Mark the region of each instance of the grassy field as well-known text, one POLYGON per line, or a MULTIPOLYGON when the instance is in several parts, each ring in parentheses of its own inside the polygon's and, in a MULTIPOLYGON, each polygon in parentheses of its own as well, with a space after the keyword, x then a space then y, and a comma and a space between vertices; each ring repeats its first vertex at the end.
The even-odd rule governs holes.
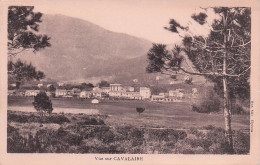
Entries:
MULTIPOLYGON (((125 100, 101 100, 99 104, 91 104, 89 100, 57 98, 52 98, 53 108, 57 107, 64 108, 68 108, 73 110, 73 108, 84 109, 98 109, 101 115, 107 116, 105 121, 107 125, 119 126, 124 125, 132 125, 136 127, 153 127, 183 129, 188 129, 192 127, 200 128, 204 126, 212 125, 216 127, 224 128, 224 118, 222 113, 216 114, 204 114, 191 111, 191 106, 188 102, 176 103, 156 103, 147 101, 125 100), (145 111, 141 114, 140 118, 136 111, 135 107, 144 107, 145 111)), ((232 129, 236 130, 245 129, 249 130, 250 116, 248 115, 232 115, 232 129)), ((32 107, 33 97, 8 97, 8 106, 28 106, 32 107)))

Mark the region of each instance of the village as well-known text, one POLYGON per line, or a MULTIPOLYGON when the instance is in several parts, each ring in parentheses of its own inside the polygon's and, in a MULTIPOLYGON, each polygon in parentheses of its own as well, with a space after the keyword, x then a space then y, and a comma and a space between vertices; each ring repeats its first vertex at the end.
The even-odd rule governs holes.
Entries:
POLYGON ((92 99, 96 99, 100 100, 105 99, 130 100, 144 100, 156 102, 181 102, 185 99, 191 98, 195 98, 198 92, 197 88, 194 88, 190 91, 186 91, 183 89, 177 88, 179 89, 174 89, 170 90, 166 93, 152 94, 150 87, 143 87, 135 88, 131 86, 125 86, 117 83, 111 84, 107 87, 101 87, 95 86, 89 90, 74 87, 71 89, 64 89, 65 83, 59 83, 57 89, 51 90, 54 84, 48 84, 44 86, 43 84, 38 84, 34 89, 18 90, 13 89, 8 91, 8 96, 14 96, 31 97, 35 96, 42 91, 46 92, 49 97, 62 98, 69 98, 92 99))

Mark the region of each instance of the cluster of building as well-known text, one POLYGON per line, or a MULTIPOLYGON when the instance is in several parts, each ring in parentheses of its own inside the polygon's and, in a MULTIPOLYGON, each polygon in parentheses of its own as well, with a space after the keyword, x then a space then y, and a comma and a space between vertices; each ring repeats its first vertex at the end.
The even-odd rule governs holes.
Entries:
MULTIPOLYGON (((141 87, 140 86, 139 91, 135 91, 135 88, 130 86, 123 86, 120 84, 110 84, 110 86, 108 87, 95 87, 90 91, 85 90, 81 90, 78 88, 73 88, 72 90, 60 89, 56 89, 56 90, 52 92, 48 91, 46 92, 48 96, 62 97, 67 98, 76 97, 85 99, 92 98, 102 99, 105 98, 115 98, 119 99, 138 100, 150 100, 156 102, 179 102, 183 100, 186 94, 187 97, 187 95, 183 89, 179 89, 171 90, 167 93, 160 93, 157 95, 152 95, 151 92, 150 88, 146 87, 141 87)), ((9 90, 8 95, 32 96, 36 96, 41 91, 39 90, 26 90, 21 93, 18 94, 16 90, 9 90)), ((197 93, 197 89, 193 87, 192 91, 192 95, 193 94, 197 93)))

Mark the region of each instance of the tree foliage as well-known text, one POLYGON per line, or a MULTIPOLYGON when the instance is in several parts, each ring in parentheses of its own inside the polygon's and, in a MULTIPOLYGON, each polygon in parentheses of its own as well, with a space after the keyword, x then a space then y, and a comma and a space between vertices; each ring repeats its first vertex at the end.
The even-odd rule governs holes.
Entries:
POLYGON ((39 25, 42 21, 41 22, 42 13, 38 12, 33 12, 34 7, 32 6, 10 6, 8 9, 8 55, 11 56, 15 56, 20 53, 26 50, 30 49, 34 52, 38 51, 43 48, 51 46, 49 42, 50 38, 46 35, 39 34, 39 25))
POLYGON ((52 102, 51 101, 45 92, 41 92, 34 97, 34 102, 32 103, 35 109, 41 114, 46 113, 51 114, 53 110, 52 106, 52 102))
POLYGON ((215 7, 203 9, 204 11, 197 14, 194 14, 190 17, 195 21, 187 26, 183 26, 173 19, 170 20, 169 25, 171 26, 164 28, 170 31, 179 34, 179 36, 183 38, 183 48, 178 48, 176 47, 170 51, 166 49, 166 45, 158 44, 154 44, 148 53, 149 64, 147 68, 147 72, 159 72, 170 75, 178 73, 183 73, 194 75, 201 75, 210 79, 216 83, 216 87, 221 90, 224 100, 224 109, 225 125, 229 144, 230 153, 232 153, 233 149, 231 125, 231 118, 230 97, 235 97, 245 92, 247 93, 245 97, 249 96, 250 88, 249 82, 250 76, 250 71, 251 32, 251 9, 243 7, 234 7, 230 8, 226 7, 215 7), (190 26, 203 26, 208 33, 205 35, 199 35, 195 34, 190 30, 190 26), (186 69, 181 65, 186 59, 186 54, 192 62, 196 69, 191 71, 186 69), (215 11, 215 19, 211 21, 207 14, 209 10, 215 11))
POLYGON ((102 87, 109 87, 110 85, 107 81, 103 80, 99 83, 99 87, 101 88, 102 87))
POLYGON ((16 87, 19 88, 21 83, 25 81, 29 81, 34 79, 39 80, 45 77, 44 73, 40 71, 35 70, 37 69, 30 63, 28 64, 25 62, 20 61, 22 60, 18 60, 15 62, 9 61, 8 64, 8 71, 9 79, 11 79, 15 81, 16 83, 16 87))

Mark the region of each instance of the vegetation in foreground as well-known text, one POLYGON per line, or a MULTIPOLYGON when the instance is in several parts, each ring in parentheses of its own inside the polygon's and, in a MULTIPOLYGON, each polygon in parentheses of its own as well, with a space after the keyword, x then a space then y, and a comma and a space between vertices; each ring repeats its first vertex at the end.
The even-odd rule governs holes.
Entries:
MULTIPOLYGON (((218 128, 211 126, 203 127, 199 129, 195 128, 191 128, 186 130, 162 129, 156 128, 146 128, 135 127, 131 125, 115 126, 107 125, 105 122, 107 116, 98 115, 94 116, 89 116, 81 114, 51 114, 45 117, 43 122, 37 113, 14 112, 8 111, 8 125, 7 129, 8 137, 7 149, 8 153, 105 153, 114 154, 118 153, 139 154, 228 154, 227 142, 225 136, 225 132, 222 128, 218 128), (40 127, 40 122, 43 123, 43 127, 40 127)), ((238 131, 233 131, 235 154, 249 154, 250 138, 249 133, 245 133, 238 131)))

